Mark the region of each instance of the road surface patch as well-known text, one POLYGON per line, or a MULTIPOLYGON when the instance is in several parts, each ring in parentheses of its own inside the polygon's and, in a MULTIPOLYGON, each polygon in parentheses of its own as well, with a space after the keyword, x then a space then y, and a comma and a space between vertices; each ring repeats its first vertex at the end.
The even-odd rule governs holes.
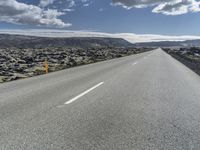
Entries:
POLYGON ((135 65, 139 62, 135 62, 131 65, 135 65))

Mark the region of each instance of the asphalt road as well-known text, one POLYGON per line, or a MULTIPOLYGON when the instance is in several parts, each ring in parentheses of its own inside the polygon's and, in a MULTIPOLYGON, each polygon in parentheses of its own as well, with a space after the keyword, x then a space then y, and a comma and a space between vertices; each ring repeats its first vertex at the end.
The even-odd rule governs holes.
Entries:
POLYGON ((126 57, 97 63, 65 70, 50 74, 3 84, 0 85, 0 150, 200 150, 200 77, 189 69, 161 50, 158 49, 153 51, 126 57))

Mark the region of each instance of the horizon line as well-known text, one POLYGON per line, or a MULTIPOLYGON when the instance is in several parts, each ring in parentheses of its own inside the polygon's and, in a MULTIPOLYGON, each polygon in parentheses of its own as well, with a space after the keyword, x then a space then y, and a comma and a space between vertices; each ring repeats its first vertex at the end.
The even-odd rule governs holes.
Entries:
POLYGON ((23 35, 26 36, 49 37, 74 37, 99 37, 118 38, 122 38, 132 43, 151 42, 171 41, 180 41, 191 40, 200 39, 200 36, 192 35, 170 35, 150 34, 145 34, 125 33, 113 33, 103 32, 91 30, 69 30, 49 29, 0 29, 0 34, 23 35))

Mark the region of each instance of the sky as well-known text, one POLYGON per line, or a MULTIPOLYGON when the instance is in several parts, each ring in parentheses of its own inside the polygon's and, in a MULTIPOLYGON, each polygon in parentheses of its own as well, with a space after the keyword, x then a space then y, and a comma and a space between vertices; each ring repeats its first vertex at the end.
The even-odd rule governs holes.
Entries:
POLYGON ((134 41, 164 40, 168 39, 177 40, 199 38, 200 34, 200 0, 0 0, 0 33, 17 33, 26 34, 28 33, 49 36, 82 36, 86 35, 95 36, 105 36, 124 37, 130 41, 134 42, 134 41))

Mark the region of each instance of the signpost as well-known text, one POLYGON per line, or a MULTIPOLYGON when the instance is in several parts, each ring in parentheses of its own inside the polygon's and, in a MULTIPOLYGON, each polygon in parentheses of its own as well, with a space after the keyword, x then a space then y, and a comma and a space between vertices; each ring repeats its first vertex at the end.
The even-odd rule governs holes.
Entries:
POLYGON ((46 58, 44 65, 45 73, 48 74, 49 70, 49 66, 46 58))

